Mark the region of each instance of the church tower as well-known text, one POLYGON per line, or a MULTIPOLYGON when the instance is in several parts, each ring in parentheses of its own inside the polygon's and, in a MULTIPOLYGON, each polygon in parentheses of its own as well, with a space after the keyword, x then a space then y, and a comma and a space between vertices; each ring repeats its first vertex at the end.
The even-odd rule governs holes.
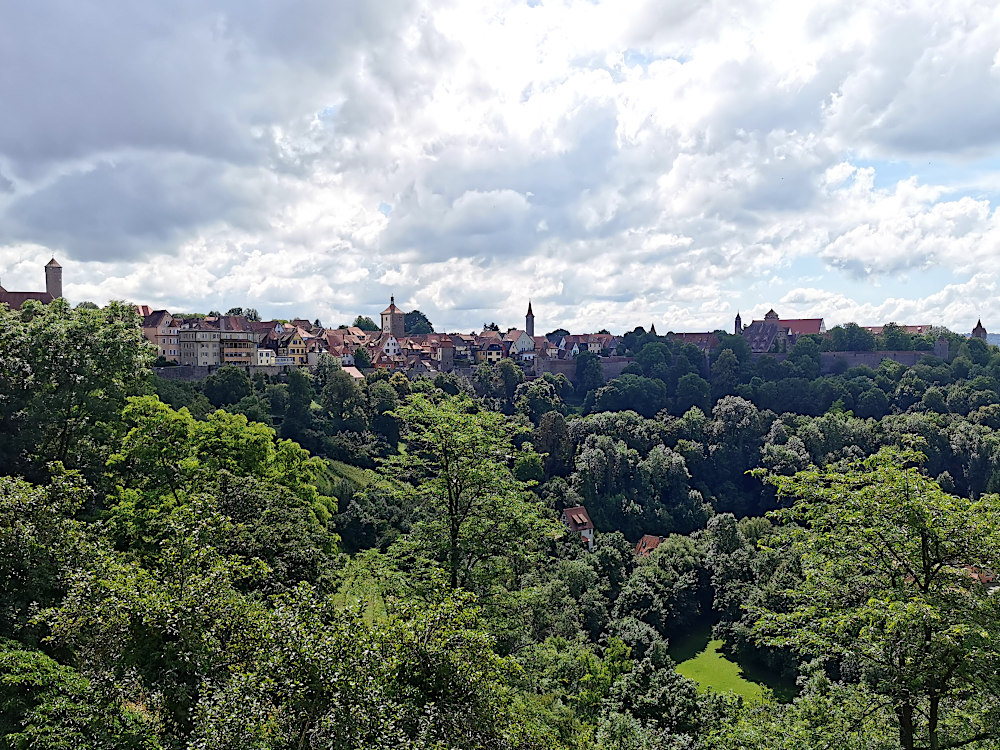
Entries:
POLYGON ((45 267, 46 292, 51 296, 53 300, 63 296, 62 289, 62 268, 53 257, 45 267))
POLYGON ((398 339, 404 335, 405 327, 405 313, 397 307, 394 302, 394 296, 390 297, 390 306, 381 313, 381 329, 383 334, 388 333, 398 339))
POLYGON ((535 337, 534 328, 534 316, 533 314, 530 299, 526 315, 525 322, 525 331, 529 337, 535 337))
POLYGON ((740 335, 743 330, 741 317, 738 311, 735 318, 734 335, 740 335))
POLYGON ((979 319, 976 325, 971 334, 973 338, 981 339, 985 341, 987 338, 987 332, 980 319, 979 319))

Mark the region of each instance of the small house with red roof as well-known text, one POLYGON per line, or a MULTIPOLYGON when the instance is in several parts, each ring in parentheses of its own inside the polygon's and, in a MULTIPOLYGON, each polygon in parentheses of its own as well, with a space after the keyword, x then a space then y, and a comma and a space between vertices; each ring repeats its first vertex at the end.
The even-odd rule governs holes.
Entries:
POLYGON ((646 534, 639 541, 636 546, 635 553, 637 557, 648 557, 665 539, 665 537, 646 534))
POLYGON ((595 527, 584 505, 565 508, 562 513, 560 519, 570 533, 578 534, 585 543, 589 551, 593 551, 595 527))

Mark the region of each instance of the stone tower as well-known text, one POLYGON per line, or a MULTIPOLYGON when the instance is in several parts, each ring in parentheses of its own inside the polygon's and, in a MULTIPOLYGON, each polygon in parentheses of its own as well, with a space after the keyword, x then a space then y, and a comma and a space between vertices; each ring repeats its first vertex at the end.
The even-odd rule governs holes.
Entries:
POLYGON ((525 331, 529 337, 535 337, 534 328, 534 316, 533 314, 530 299, 526 315, 525 324, 525 331))
POLYGON ((394 302, 394 296, 390 297, 390 306, 381 313, 381 327, 382 333, 388 333, 398 339, 404 335, 405 327, 405 313, 398 308, 394 302))
POLYGON ((937 340, 934 346, 933 352, 935 356, 946 361, 948 359, 949 351, 949 345, 948 340, 941 335, 937 340))
POLYGON ((740 335, 743 331, 741 317, 738 311, 735 318, 734 335, 740 335))
POLYGON ((45 267, 46 292, 54 299, 63 297, 62 288, 62 268, 53 257, 45 267))
POLYGON ((985 341, 987 338, 987 331, 983 325, 980 318, 977 322, 977 324, 971 333, 972 337, 975 338, 980 339, 985 341))

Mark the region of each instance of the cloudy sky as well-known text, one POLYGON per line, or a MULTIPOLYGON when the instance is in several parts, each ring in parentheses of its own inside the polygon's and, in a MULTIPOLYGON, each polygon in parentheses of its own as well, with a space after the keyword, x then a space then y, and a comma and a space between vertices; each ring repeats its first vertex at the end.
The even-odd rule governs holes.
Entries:
POLYGON ((661 331, 728 328, 737 309, 747 321, 773 307, 784 317, 825 317, 828 323, 936 323, 967 332, 980 315, 989 330, 1000 330, 1000 12, 994 2, 714 2, 702 0, 424 0, 262 0, 142 2, 119 0, 0 0, 0 280, 7 289, 41 289, 43 264, 54 254, 64 267, 65 291, 70 301, 126 299, 182 312, 252 305, 268 316, 320 318, 329 325, 380 312, 392 292, 403 309, 421 308, 440 329, 471 330, 486 321, 518 325, 530 297, 540 333, 562 325, 575 331, 655 325, 661 331))

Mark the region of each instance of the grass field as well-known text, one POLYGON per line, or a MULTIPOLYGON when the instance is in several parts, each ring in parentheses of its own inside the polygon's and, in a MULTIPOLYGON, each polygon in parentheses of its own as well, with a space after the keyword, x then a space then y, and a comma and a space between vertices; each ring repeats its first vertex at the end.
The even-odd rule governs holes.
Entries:
POLYGON ((327 464, 332 475, 348 479, 359 489, 367 487, 371 482, 371 478, 363 469, 338 461, 329 460, 327 464))
POLYGON ((752 700, 760 700, 766 692, 762 685, 746 680, 740 666, 721 653, 722 640, 710 640, 701 651, 677 666, 677 670, 681 675, 697 682, 700 689, 721 693, 731 692, 752 700))

